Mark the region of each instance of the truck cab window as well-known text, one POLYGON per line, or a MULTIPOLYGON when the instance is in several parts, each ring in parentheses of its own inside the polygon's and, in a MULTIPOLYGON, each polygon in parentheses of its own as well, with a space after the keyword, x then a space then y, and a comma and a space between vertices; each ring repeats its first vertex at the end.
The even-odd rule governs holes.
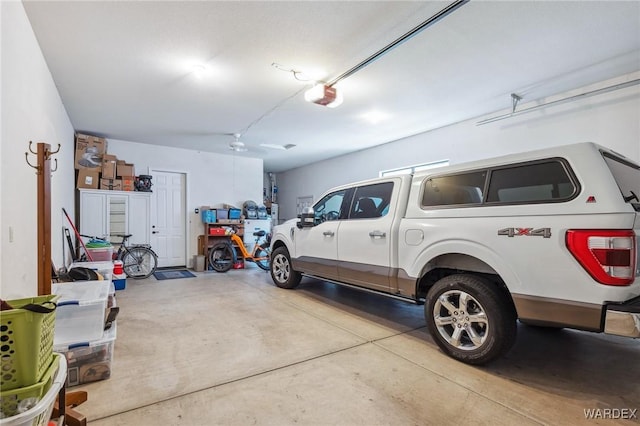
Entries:
POLYGON ((393 182, 385 182, 383 183, 363 186, 356 188, 353 202, 351 207, 351 211, 349 217, 352 219, 362 219, 382 217, 388 213, 388 207, 390 202, 393 189, 393 182))
POLYGON ((325 196, 314 205, 315 219, 315 223, 318 224, 327 221, 337 220, 340 219, 342 204, 345 196, 346 190, 340 190, 325 196))

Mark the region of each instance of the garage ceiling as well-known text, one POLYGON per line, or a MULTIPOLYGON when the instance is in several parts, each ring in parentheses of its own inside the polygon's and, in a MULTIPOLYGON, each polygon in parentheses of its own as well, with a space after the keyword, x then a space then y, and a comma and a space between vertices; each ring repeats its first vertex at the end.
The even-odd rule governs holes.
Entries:
POLYGON ((166 2, 115 1, 24 1, 25 9, 75 130, 111 138, 229 154, 228 146, 237 132, 249 151, 234 154, 263 158, 265 171, 279 172, 511 107, 510 93, 521 94, 523 103, 640 70, 640 1, 471 1, 337 84, 344 94, 344 103, 335 109, 304 102, 304 92, 312 82, 300 82, 289 69, 303 72, 297 77, 331 81, 446 7, 449 2, 353 1, 250 1, 166 2), (260 144, 296 145, 288 150, 268 149, 260 144), (206 66, 202 76, 193 71, 196 64, 206 66))

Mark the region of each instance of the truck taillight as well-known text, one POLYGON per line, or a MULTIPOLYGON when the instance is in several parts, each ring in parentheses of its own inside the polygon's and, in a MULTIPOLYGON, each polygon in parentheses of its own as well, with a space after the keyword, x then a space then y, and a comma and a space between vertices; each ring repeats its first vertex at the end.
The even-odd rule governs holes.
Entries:
POLYGON ((600 283, 607 285, 623 286, 630 285, 634 280, 636 252, 637 248, 634 230, 568 230, 566 234, 566 244, 569 250, 577 260, 594 279, 600 283))

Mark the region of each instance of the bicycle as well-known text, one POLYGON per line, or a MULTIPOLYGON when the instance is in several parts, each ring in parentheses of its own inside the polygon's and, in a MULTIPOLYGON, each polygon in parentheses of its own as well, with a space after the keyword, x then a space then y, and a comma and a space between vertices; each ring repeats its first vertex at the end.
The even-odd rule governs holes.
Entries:
POLYGON ((251 252, 248 251, 242 239, 234 232, 229 235, 230 239, 227 241, 216 243, 209 251, 209 263, 216 272, 226 272, 232 268, 237 259, 236 252, 233 246, 234 243, 239 249, 243 260, 254 262, 258 267, 265 271, 269 270, 270 252, 270 234, 263 230, 252 233, 256 238, 251 252), (261 238, 267 236, 264 242, 259 243, 261 238))
MULTIPOLYGON (((127 245, 127 241, 133 234, 111 234, 111 236, 123 238, 118 248, 117 252, 113 254, 113 260, 119 260, 123 262, 123 269, 128 278, 139 279, 149 278, 156 270, 158 262, 156 253, 152 250, 150 245, 146 244, 141 244, 127 245)), ((80 234, 81 237, 89 238, 100 241, 105 241, 104 239, 80 234)))

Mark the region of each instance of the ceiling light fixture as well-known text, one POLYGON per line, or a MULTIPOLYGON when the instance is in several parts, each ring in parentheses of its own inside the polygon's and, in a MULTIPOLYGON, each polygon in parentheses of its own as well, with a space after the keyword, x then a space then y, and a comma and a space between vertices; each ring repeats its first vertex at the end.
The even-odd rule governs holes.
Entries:
POLYGON ((374 110, 364 114, 363 113, 361 117, 369 122, 374 125, 389 118, 389 115, 380 111, 374 110))
POLYGON ((199 79, 203 78, 207 71, 207 67, 202 64, 198 64, 193 66, 193 73, 195 77, 199 79))

